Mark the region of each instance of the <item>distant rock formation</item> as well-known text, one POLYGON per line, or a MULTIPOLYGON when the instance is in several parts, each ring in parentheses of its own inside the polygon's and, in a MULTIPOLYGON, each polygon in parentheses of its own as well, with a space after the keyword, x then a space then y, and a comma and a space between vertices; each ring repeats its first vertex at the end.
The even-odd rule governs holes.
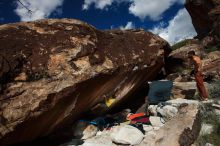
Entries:
POLYGON ((219 80, 220 78, 220 66, 219 68, 220 64, 220 51, 216 51, 208 53, 206 57, 203 61, 203 72, 205 76, 210 78, 212 79, 219 80))
POLYGON ((181 72, 186 68, 190 69, 189 68, 191 64, 188 58, 188 52, 191 50, 195 51, 197 55, 203 58, 205 55, 204 47, 202 45, 195 43, 189 43, 177 49, 172 51, 169 56, 169 57, 166 58, 166 62, 165 66, 167 74, 181 72))
POLYGON ((168 43, 159 37, 142 30, 130 30, 124 31, 118 30, 100 31, 85 23, 77 20, 67 19, 46 19, 33 22, 24 22, 2 25, 0 27, 0 128, 0 145, 15 143, 32 140, 49 134, 64 126, 68 123, 75 121, 86 112, 90 110, 100 102, 104 102, 106 97, 114 97, 116 100, 108 110, 114 109, 114 107, 125 102, 125 100, 148 80, 154 79, 157 74, 164 65, 163 55, 170 51, 168 43))
POLYGON ((185 6, 189 13, 192 18, 192 21, 196 31, 199 39, 202 39, 208 36, 210 37, 205 39, 211 41, 212 39, 212 38, 219 43, 220 41, 220 1, 218 0, 186 0, 185 6))

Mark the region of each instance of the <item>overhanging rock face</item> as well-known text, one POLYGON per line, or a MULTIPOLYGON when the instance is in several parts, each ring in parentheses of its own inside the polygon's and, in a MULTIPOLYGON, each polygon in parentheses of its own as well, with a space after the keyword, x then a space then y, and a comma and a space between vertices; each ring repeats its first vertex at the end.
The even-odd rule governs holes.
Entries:
POLYGON ((202 39, 207 36, 212 36, 215 40, 218 44, 219 43, 220 33, 220 24, 219 26, 220 18, 220 1, 218 0, 186 0, 185 6, 190 15, 192 19, 192 22, 198 35, 198 38, 202 39))
POLYGON ((208 14, 211 8, 213 7, 212 0, 186 0, 185 5, 186 8, 190 15, 192 19, 192 22, 194 26, 199 38, 204 38, 209 33, 212 28, 213 22, 211 18, 210 18, 208 14))
POLYGON ((165 41, 151 33, 140 30, 135 30, 123 31, 119 30, 105 31, 100 31, 85 23, 77 20, 65 19, 48 19, 32 22, 26 22, 3 25, 0 26, 0 80, 1 84, 0 103, 0 145, 12 143, 16 143, 34 139, 43 136, 47 135, 68 123, 74 121, 97 104, 104 101, 104 96, 108 97, 112 96, 116 97, 116 101, 112 107, 126 101, 127 97, 148 80, 153 79, 164 65, 162 53, 169 51, 169 45, 165 41))

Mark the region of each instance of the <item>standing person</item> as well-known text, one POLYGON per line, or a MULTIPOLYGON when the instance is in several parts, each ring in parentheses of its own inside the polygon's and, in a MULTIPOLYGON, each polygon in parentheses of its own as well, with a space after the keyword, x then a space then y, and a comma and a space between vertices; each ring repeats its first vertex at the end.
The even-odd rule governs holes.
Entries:
POLYGON ((200 57, 198 57, 195 53, 195 51, 189 51, 188 54, 188 59, 189 57, 192 62, 193 62, 194 66, 194 74, 197 87, 199 92, 199 97, 200 95, 201 100, 206 100, 204 101, 208 100, 208 94, 206 89, 204 85, 202 71, 202 63, 200 57))

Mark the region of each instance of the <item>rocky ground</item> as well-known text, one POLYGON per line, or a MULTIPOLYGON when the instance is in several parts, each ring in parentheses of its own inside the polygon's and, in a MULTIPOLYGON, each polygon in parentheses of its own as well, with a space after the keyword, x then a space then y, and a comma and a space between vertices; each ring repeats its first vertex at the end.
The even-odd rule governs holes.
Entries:
MULTIPOLYGON (((199 144, 200 146, 208 144, 209 139, 204 139, 201 141, 202 137, 212 134, 216 129, 216 125, 214 124, 219 124, 220 120, 215 121, 219 123, 206 123, 203 117, 209 115, 209 116, 205 118, 210 118, 210 111, 204 108, 213 108, 215 112, 211 114, 219 115, 219 99, 212 100, 205 102, 199 102, 195 100, 177 99, 175 100, 171 100, 164 103, 164 106, 158 105, 150 105, 149 110, 154 114, 150 116, 150 125, 142 124, 144 133, 139 129, 129 125, 128 126, 129 122, 120 123, 120 125, 114 126, 109 129, 105 129, 101 131, 97 128, 92 127, 91 125, 87 125, 85 129, 81 131, 77 131, 78 135, 81 132, 83 141, 80 141, 84 144, 78 144, 84 146, 96 146, 94 145, 103 146, 127 145, 144 146, 153 146, 157 145, 160 146, 169 145, 173 146, 180 145, 195 145, 199 144), (198 136, 199 136, 198 140, 194 143, 198 136)), ((74 139, 70 142, 62 145, 63 146, 72 145, 76 145, 77 142, 79 142, 79 139, 74 139)), ((215 140, 211 142, 216 142, 215 140)))
MULTIPOLYGON (((86 118, 80 120, 73 124, 69 127, 71 135, 67 141, 59 142, 60 144, 56 143, 54 138, 52 138, 52 143, 48 145, 48 141, 41 142, 37 141, 21 145, 45 145, 74 146, 120 146, 124 145, 145 146, 162 146, 166 145, 175 146, 218 146, 219 142, 220 108, 220 98, 215 98, 220 96, 219 93, 220 82, 218 81, 212 84, 206 83, 206 86, 209 91, 210 97, 209 101, 199 101, 197 94, 197 92, 191 92, 192 89, 195 90, 195 82, 175 82, 172 91, 173 94, 170 99, 164 102, 160 102, 159 104, 149 104, 148 108, 148 114, 149 122, 140 122, 136 125, 132 124, 133 121, 127 118, 131 114, 131 110, 127 109, 115 114, 109 114, 99 117, 86 119, 86 118), (182 92, 176 92, 177 89, 182 92)), ((143 113, 144 109, 138 111, 135 113, 143 113)))

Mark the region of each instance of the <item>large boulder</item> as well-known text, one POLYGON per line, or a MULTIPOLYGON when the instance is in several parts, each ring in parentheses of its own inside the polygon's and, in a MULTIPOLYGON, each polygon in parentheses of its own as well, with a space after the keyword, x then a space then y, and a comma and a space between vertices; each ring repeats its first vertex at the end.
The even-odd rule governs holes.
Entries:
POLYGON ((166 123, 165 124, 165 125, 158 130, 151 134, 146 134, 145 138, 141 143, 141 144, 137 146, 186 146, 191 146, 194 142, 199 134, 201 126, 201 123, 199 118, 199 114, 198 105, 194 104, 188 104, 190 105, 180 107, 179 111, 177 115, 166 123))
POLYGON ((165 67, 166 71, 168 74, 173 73, 183 73, 183 70, 190 67, 192 64, 188 58, 188 52, 191 51, 195 51, 196 55, 197 55, 202 58, 205 57, 205 52, 204 48, 201 44, 195 43, 189 43, 191 44, 187 44, 177 49, 172 51, 166 59, 166 63, 165 67))
POLYGON ((220 51, 216 51, 208 53, 204 60, 203 61, 203 71, 204 75, 208 78, 217 80, 220 79, 220 67, 219 69, 220 63, 220 51))
POLYGON ((218 42, 220 41, 220 1, 218 0, 186 0, 185 6, 189 13, 192 19, 193 24, 197 33, 199 38, 202 39, 210 35, 211 39, 210 38, 206 38, 206 40, 208 39, 209 41, 213 39, 218 42))
POLYGON ((169 56, 166 61, 166 70, 169 75, 168 74, 167 79, 177 82, 187 82, 192 81, 192 78, 190 76, 190 71, 193 66, 192 62, 188 59, 188 52, 191 50, 195 51, 196 55, 200 57, 202 60, 202 70, 204 75, 204 79, 208 81, 215 79, 215 80, 220 78, 220 67, 219 69, 220 61, 220 51, 215 51, 208 53, 206 53, 202 45, 198 44, 187 44, 189 45, 182 46, 182 47, 171 52, 169 56))
POLYGON ((198 56, 203 57, 205 53, 204 50, 204 48, 199 44, 188 44, 184 46, 182 46, 182 47, 171 52, 172 53, 168 56, 174 57, 172 58, 177 58, 183 60, 186 65, 188 64, 186 64, 188 60, 188 52, 191 51, 195 51, 195 52, 198 56))
POLYGON ((2 25, 0 27, 0 98, 0 145, 15 143, 32 140, 44 136, 48 135, 70 123, 75 121, 86 112, 99 103, 104 102, 106 97, 113 97, 117 100, 109 107, 109 111, 116 106, 125 103, 127 98, 132 94, 148 80, 154 79, 157 74, 164 65, 163 54, 170 51, 168 43, 159 37, 142 30, 132 30, 124 31, 118 30, 100 31, 85 23, 77 20, 67 19, 47 19, 33 22, 25 22, 2 25))
POLYGON ((118 144, 129 145, 135 145, 140 144, 144 137, 144 134, 138 129, 132 126, 128 125, 126 125, 120 126, 122 125, 114 127, 113 128, 111 132, 111 137, 112 141, 118 144))
MULTIPOLYGON (((191 98, 195 97, 196 93, 198 89, 197 90, 196 82, 192 81, 193 82, 174 82, 174 86, 172 90, 172 94, 174 99, 180 98, 185 99, 193 99, 191 98)), ((205 82, 205 84, 204 82, 206 88, 207 90, 210 86, 211 85, 205 82)))

